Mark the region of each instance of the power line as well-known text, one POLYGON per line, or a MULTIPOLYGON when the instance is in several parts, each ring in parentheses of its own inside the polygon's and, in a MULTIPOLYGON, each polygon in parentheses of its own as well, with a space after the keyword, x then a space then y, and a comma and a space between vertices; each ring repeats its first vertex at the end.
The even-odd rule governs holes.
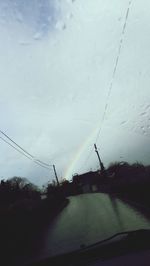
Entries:
MULTIPOLYGON (((119 61, 122 47, 124 39, 124 36, 126 28, 129 15, 131 4, 133 0, 130 0, 128 4, 127 10, 126 12, 125 19, 122 30, 119 45, 117 56, 116 58, 114 67, 111 80, 109 87, 104 110, 100 127, 96 137, 95 143, 97 142, 100 136, 102 129, 103 123, 104 123, 107 111, 110 98, 112 90, 115 77, 119 61)), ((92 148, 89 153, 84 163, 85 164, 86 164, 91 156, 93 149, 94 148, 92 148)))
POLYGON ((47 167, 40 164, 32 159, 24 153, 22 152, 10 143, 3 138, 1 136, 0 139, 1 139, 10 146, 18 152, 23 155, 30 160, 40 166, 47 169, 51 170, 51 169, 47 167))
MULTIPOLYGON (((33 160, 33 162, 42 167, 46 169, 52 170, 52 169, 43 165, 39 163, 38 162, 37 160, 33 160)), ((49 166, 51 166, 50 164, 49 166)), ((48 165, 48 164, 47 163, 47 165, 48 165)))
POLYGON ((1 136, 0 139, 1 139, 6 143, 12 147, 17 151, 29 159, 32 160, 32 159, 18 149, 11 144, 3 138, 1 136))
POLYGON ((2 131, 0 130, 1 135, 2 134, 8 139, 12 142, 23 151, 31 157, 34 158, 34 156, 33 156, 24 149, 14 141, 6 134, 2 131))
MULTIPOLYGON (((1 130, 0 131, 1 135, 2 134, 13 143, 20 149, 25 153, 22 153, 22 154, 26 153, 25 154, 29 155, 32 159, 33 160, 35 160, 33 161, 40 165, 42 164, 49 167, 50 165, 51 167, 53 166, 46 163, 40 160, 36 159, 36 157, 31 154, 23 148, 13 140, 5 133, 1 130)), ((28 158, 30 157, 25 156, 28 158)))
POLYGON ((46 166, 54 166, 49 164, 43 162, 43 161, 36 159, 36 163, 37 162, 44 164, 46 166))
POLYGON ((128 4, 128 7, 126 13, 125 20, 123 26, 122 32, 121 33, 121 37, 120 39, 118 51, 116 59, 114 68, 111 81, 109 86, 106 102, 103 115, 101 123, 100 128, 97 135, 95 143, 96 141, 97 143, 97 139, 98 140, 101 133, 103 124, 105 119, 108 107, 111 94, 114 82, 119 61, 122 47, 124 39, 124 36, 126 28, 129 15, 130 8, 131 6, 132 0, 130 0, 128 4))

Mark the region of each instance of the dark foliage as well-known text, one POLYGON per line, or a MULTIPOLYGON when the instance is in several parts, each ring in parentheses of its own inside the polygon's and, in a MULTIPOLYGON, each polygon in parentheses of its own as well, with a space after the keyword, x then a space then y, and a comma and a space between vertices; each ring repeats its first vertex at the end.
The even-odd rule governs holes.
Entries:
POLYGON ((13 177, 13 178, 6 181, 2 180, 1 179, 0 188, 0 205, 7 205, 12 204, 18 201, 26 199, 31 199, 36 200, 40 198, 40 193, 35 185, 34 185, 27 180, 27 179, 19 177, 13 177))
POLYGON ((9 253, 9 259, 21 256, 25 253, 31 252, 29 251, 35 246, 31 243, 35 243, 36 235, 46 224, 50 222, 55 215, 68 203, 62 193, 60 193, 60 188, 52 184, 48 184, 46 188, 46 192, 47 196, 43 201, 41 198, 41 192, 34 184, 30 183, 27 179, 19 177, 14 177, 8 180, 1 180, 0 187, 0 237, 0 248, 4 256, 9 253))
POLYGON ((115 163, 110 165, 107 170, 109 187, 109 192, 119 194, 119 195, 143 204, 143 205, 148 206, 150 207, 150 166, 144 166, 143 164, 139 163, 138 162, 131 165, 126 162, 117 162, 115 163))

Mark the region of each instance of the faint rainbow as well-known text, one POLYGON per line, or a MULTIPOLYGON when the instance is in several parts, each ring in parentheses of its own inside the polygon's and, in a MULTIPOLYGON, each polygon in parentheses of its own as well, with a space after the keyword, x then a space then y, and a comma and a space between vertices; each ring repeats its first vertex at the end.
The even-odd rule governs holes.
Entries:
POLYGON ((95 137, 97 132, 99 128, 99 123, 94 130, 92 132, 81 145, 77 150, 74 155, 73 158, 70 163, 68 168, 66 169, 64 177, 66 179, 71 179, 72 175, 74 174, 76 165, 79 160, 84 152, 86 148, 89 144, 92 140, 93 142, 94 137, 95 137))

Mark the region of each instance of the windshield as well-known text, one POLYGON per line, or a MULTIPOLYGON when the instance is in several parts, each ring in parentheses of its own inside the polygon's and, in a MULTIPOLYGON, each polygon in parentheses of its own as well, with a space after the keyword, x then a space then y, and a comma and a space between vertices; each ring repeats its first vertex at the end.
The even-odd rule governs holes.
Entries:
POLYGON ((10 239, 10 247, 14 246, 13 254, 21 257, 34 252, 38 248, 40 256, 49 256, 78 249, 109 237, 119 232, 150 228, 149 211, 150 203, 150 170, 149 147, 150 127, 149 32, 149 15, 147 11, 150 6, 148 1, 116 0, 111 1, 91 0, 0 0, 0 96, 0 114, 1 118, 0 135, 1 158, 0 165, 0 212, 2 217, 1 226, 3 233, 2 242, 5 251, 7 244, 7 240, 10 239))

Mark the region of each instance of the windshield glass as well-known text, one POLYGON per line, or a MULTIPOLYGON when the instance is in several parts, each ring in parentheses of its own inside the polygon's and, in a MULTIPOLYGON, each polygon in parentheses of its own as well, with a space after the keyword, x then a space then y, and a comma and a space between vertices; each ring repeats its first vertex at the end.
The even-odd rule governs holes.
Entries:
POLYGON ((150 162, 149 155, 150 121, 149 58, 150 54, 149 43, 149 2, 126 0, 122 1, 80 0, 0 0, 0 33, 1 37, 0 46, 0 114, 1 118, 0 135, 1 158, 0 165, 0 213, 3 218, 1 223, 3 234, 2 242, 5 250, 8 237, 12 246, 17 246, 12 253, 16 255, 18 249, 21 257, 30 242, 30 251, 34 251, 37 247, 35 243, 37 239, 40 256, 50 256, 77 249, 104 239, 118 232, 146 228, 150 228, 149 211, 150 203, 150 162), (6 224, 10 228, 9 232, 4 230, 6 224), (22 243, 18 248, 17 243, 22 243))

